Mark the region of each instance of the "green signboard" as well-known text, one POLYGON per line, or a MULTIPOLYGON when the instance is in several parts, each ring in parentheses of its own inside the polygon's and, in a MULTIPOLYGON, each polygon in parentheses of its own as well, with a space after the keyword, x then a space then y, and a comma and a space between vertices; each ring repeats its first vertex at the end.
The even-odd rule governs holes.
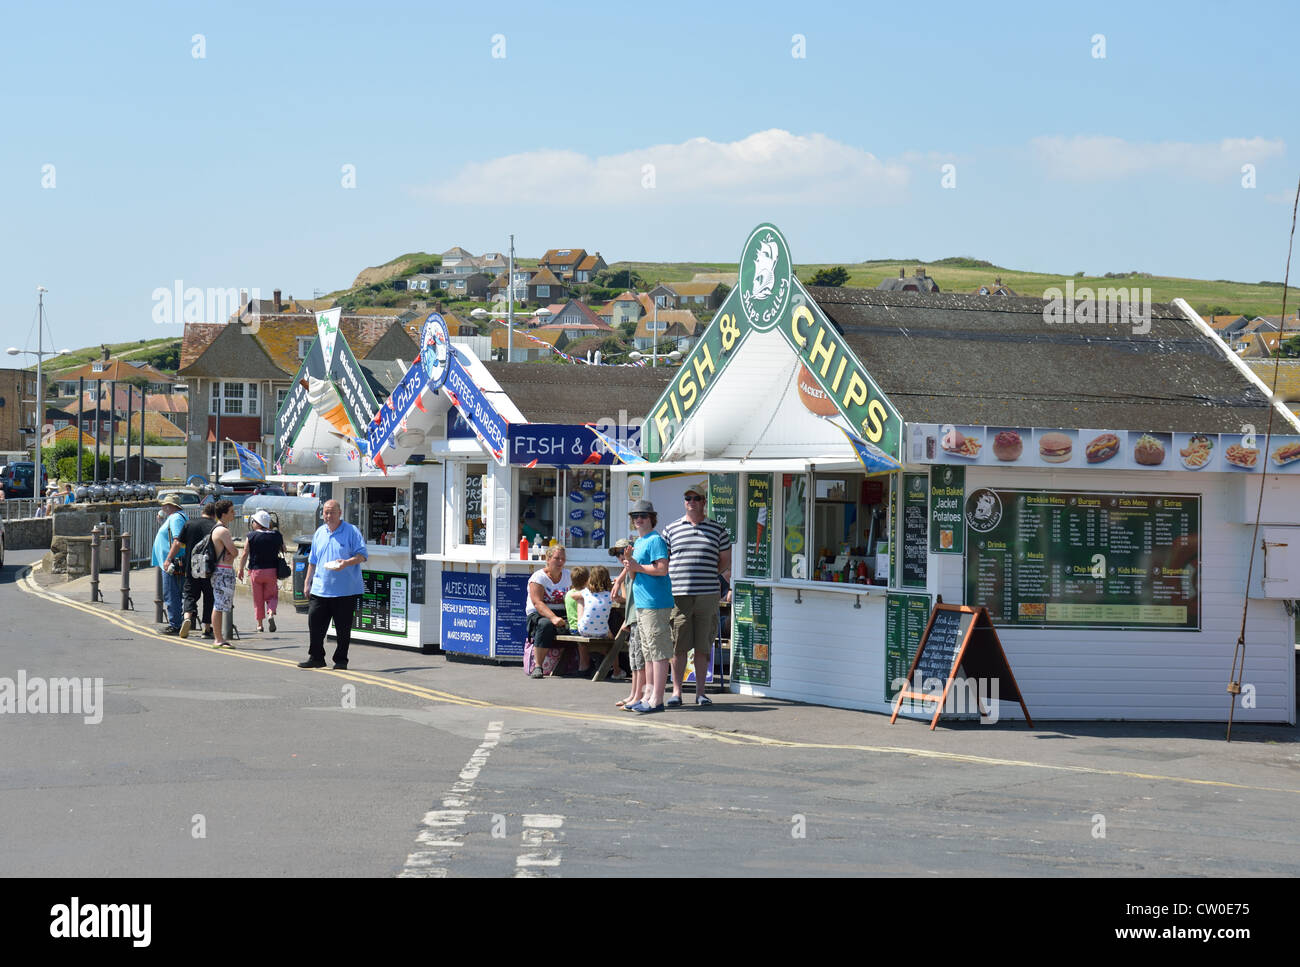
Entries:
POLYGON ((408 634, 408 578, 407 574, 363 570, 364 591, 357 599, 353 626, 357 630, 404 637, 408 634))
POLYGON ((906 678, 928 621, 931 606, 929 594, 901 594, 889 593, 886 598, 885 682, 885 699, 892 701, 906 678))
POLYGON ((729 541, 734 545, 738 534, 739 515, 737 498, 738 482, 738 474, 709 474, 708 516, 724 527, 728 533, 729 541))
POLYGON ((777 329, 835 406, 838 416, 851 431, 897 459, 901 454, 902 422, 900 415, 835 328, 793 274, 789 247, 778 229, 769 224, 761 224, 749 236, 742 251, 737 287, 731 291, 703 335, 684 360, 672 382, 652 408, 643 431, 643 453, 650 461, 659 459, 688 420, 697 414, 700 404, 749 333, 777 329))
POLYGON ((928 518, 928 475, 923 473, 909 473, 903 475, 902 565, 902 587, 927 587, 928 548, 927 540, 928 518))
POLYGON ((733 682, 766 686, 771 684, 771 589, 743 581, 735 583, 733 591, 732 646, 732 678, 733 682))
POLYGON ((965 496, 965 468, 952 466, 933 466, 930 472, 930 552, 938 554, 960 554, 964 552, 964 523, 963 508, 965 496))
POLYGON ((1199 574, 1200 499, 1197 495, 1001 490, 981 487, 970 494, 965 503, 967 533, 966 603, 986 607, 996 626, 1045 628, 1138 628, 1156 630, 1196 630, 1200 629, 1199 574))
POLYGON ((747 476, 746 495, 746 525, 745 576, 752 578, 771 578, 771 561, 770 554, 771 538, 770 531, 773 515, 773 474, 751 474, 747 476))

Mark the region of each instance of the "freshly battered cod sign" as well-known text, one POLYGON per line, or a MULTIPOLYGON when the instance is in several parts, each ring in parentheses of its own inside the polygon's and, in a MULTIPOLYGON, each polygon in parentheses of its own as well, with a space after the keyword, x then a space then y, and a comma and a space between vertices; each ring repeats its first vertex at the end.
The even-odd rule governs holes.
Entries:
POLYGON ((898 460, 901 455, 902 421, 898 412, 877 386, 842 337, 793 274, 788 246, 777 228, 763 223, 750 234, 742 253, 737 287, 730 293, 699 342, 682 363, 679 373, 652 409, 645 450, 648 459, 657 459, 668 447, 750 333, 778 329, 834 405, 837 418, 842 418, 848 429, 898 460))

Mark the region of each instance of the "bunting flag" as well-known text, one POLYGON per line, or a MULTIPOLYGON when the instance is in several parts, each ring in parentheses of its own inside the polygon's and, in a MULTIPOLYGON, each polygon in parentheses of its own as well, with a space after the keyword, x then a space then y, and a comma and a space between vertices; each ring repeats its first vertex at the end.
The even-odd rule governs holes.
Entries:
POLYGON ((427 410, 422 401, 423 392, 422 394, 417 395, 414 401, 415 407, 421 411, 427 413, 427 410))
POLYGON ((625 464, 632 464, 646 462, 642 457, 625 444, 619 442, 596 429, 593 424, 585 424, 587 427, 616 459, 625 464))
POLYGON ((327 458, 319 451, 315 451, 314 455, 318 459, 323 463, 329 464, 327 458))
POLYGON ((262 480, 266 479, 264 462, 258 454, 229 438, 225 439, 234 446, 237 453, 240 465, 240 470, 245 479, 262 480))
POLYGON ((387 469, 380 452, 373 455, 373 463, 382 471, 385 476, 387 475, 387 469))
POLYGON ((901 463, 870 443, 856 436, 838 424, 833 424, 844 434, 853 450, 854 454, 867 473, 889 472, 901 470, 901 463))

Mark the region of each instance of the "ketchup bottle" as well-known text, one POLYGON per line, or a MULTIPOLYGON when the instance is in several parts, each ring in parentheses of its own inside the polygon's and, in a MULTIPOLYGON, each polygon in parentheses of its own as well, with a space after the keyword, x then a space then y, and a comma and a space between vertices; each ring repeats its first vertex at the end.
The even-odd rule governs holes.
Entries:
POLYGON ((529 543, 526 536, 521 538, 519 546, 519 560, 528 560, 529 552, 529 543))

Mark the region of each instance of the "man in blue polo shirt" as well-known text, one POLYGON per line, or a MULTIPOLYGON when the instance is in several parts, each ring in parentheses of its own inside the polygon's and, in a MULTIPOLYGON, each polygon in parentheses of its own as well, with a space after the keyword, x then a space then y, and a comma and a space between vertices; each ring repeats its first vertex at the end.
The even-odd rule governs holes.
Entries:
POLYGON ((304 584, 309 590, 309 658, 298 666, 304 668, 322 668, 326 666, 324 642, 331 619, 334 624, 337 643, 333 658, 335 670, 347 669, 350 637, 357 599, 365 591, 360 565, 368 559, 366 543, 359 530, 352 524, 342 521, 341 507, 336 500, 327 500, 322 509, 323 525, 314 533, 304 584))

